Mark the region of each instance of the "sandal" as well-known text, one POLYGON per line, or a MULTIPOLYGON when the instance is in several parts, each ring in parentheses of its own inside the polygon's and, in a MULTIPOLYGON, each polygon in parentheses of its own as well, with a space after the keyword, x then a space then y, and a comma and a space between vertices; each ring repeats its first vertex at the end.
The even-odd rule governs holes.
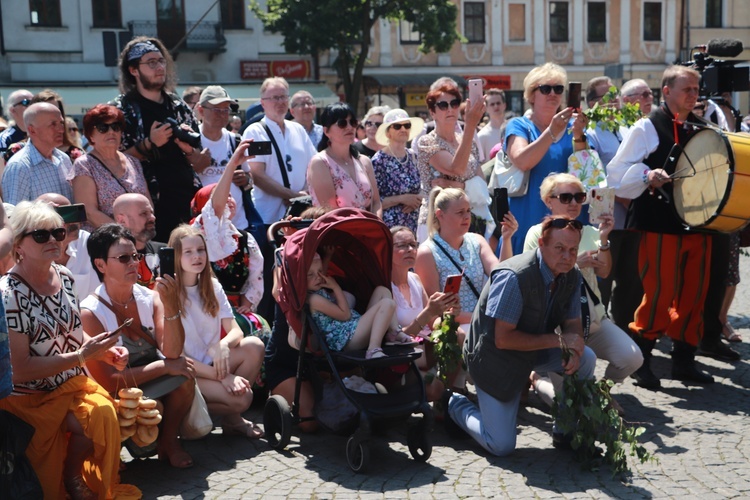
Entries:
POLYGON ((388 356, 384 353, 382 348, 375 348, 373 349, 367 350, 365 355, 365 359, 369 360, 370 359, 375 359, 380 358, 388 356))
POLYGON ((722 332, 722 337, 729 342, 742 342, 742 336, 735 331, 729 322, 725 322, 722 332))
POLYGON ((385 346, 391 346, 398 345, 402 346, 415 345, 417 342, 410 336, 403 331, 399 331, 397 332, 387 332, 385 339, 385 346))
POLYGON ((241 423, 236 425, 232 425, 222 424, 222 431, 224 436, 243 436, 249 439, 261 439, 264 435, 263 430, 257 425, 252 422, 243 419, 241 423))
POLYGON ((98 495, 93 492, 88 486, 81 475, 79 475, 72 478, 68 478, 64 480, 64 485, 67 493, 72 500, 94 500, 98 498, 98 495))

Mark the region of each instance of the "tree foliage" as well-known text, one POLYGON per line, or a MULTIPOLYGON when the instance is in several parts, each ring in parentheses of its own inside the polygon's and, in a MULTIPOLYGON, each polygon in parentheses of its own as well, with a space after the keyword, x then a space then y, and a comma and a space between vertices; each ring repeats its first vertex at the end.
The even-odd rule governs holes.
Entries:
POLYGON ((420 51, 426 53, 432 51, 447 52, 455 42, 462 39, 456 30, 457 8, 450 0, 266 0, 267 8, 262 7, 257 0, 253 0, 251 8, 262 22, 267 30, 281 34, 284 38, 283 46, 288 53, 312 56, 316 79, 319 77, 318 56, 326 50, 336 50, 338 55, 333 64, 343 85, 347 101, 357 110, 365 63, 372 43, 371 35, 372 29, 381 18, 395 23, 402 19, 413 23, 414 30, 419 31, 421 35, 420 51))

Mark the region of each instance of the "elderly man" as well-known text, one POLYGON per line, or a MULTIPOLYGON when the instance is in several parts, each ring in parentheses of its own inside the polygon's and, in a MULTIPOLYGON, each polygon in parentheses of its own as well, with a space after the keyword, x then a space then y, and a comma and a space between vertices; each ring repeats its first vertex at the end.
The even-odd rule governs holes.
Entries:
POLYGON ((660 380, 652 371, 650 365, 651 352, 659 336, 667 334, 673 341, 672 379, 712 384, 714 378, 696 369, 694 362, 696 347, 703 333, 703 313, 710 273, 711 239, 708 235, 687 230, 676 213, 670 175, 675 174, 675 162, 669 161, 674 144, 684 145, 697 130, 693 124, 700 121, 692 112, 698 98, 700 75, 693 69, 677 65, 666 68, 662 78, 663 104, 633 126, 608 168, 608 184, 615 189, 618 196, 632 200, 626 227, 640 232, 639 264, 644 296, 629 327, 644 355, 644 364, 632 375, 642 387, 654 389, 660 387, 660 380))
MULTIPOLYGON (((555 372, 587 378, 593 377, 596 355, 584 345, 580 301, 581 276, 575 266, 582 227, 580 222, 563 218, 547 218, 543 223, 538 249, 515 256, 499 264, 492 272, 490 281, 485 285, 473 314, 471 329, 464 343, 464 360, 476 386, 479 403, 478 407, 463 395, 453 394, 448 403, 449 417, 489 452, 499 456, 509 455, 516 447, 516 418, 521 395, 526 388, 530 372, 555 372), (561 339, 570 350, 571 356, 566 362, 562 358, 561 339), (559 326, 562 332, 559 336, 555 331, 559 326)), ((561 448, 570 447, 570 437, 553 431, 553 445, 561 448)))
POLYGON ((130 230, 136 240, 136 250, 144 256, 138 266, 138 284, 153 289, 159 264, 158 255, 158 250, 167 245, 152 240, 156 234, 156 219, 150 201, 145 196, 135 193, 128 193, 118 196, 113 205, 113 215, 115 221, 130 230))
POLYGON ((303 90, 297 92, 292 96, 290 104, 290 112, 296 122, 303 126, 313 144, 316 148, 323 136, 323 128, 321 125, 314 123, 316 108, 315 102, 312 96, 309 92, 303 90))
POLYGON ((16 123, 0 133, 0 158, 10 145, 24 140, 27 136, 26 126, 22 115, 31 102, 33 95, 30 91, 21 89, 11 93, 8 98, 8 109, 10 118, 16 123))
POLYGON ((58 193, 71 200, 73 199, 71 180, 73 176, 73 168, 69 157, 57 148, 63 144, 63 135, 65 131, 65 122, 57 106, 49 103, 37 103, 28 107, 23 114, 29 137, 28 144, 10 159, 3 173, 2 180, 3 193, 7 202, 15 205, 24 200, 32 200, 45 193, 58 193))

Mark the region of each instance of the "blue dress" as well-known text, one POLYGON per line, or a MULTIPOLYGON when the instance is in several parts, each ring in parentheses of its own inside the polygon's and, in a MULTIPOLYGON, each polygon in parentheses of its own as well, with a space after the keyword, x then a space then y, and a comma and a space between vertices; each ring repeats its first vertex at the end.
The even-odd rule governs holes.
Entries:
MULTIPOLYGON (((574 152, 572 138, 566 131, 558 142, 552 143, 547 152, 538 164, 530 171, 528 192, 525 196, 510 198, 509 203, 510 209, 518 222, 519 226, 512 240, 513 254, 517 255, 523 252, 524 240, 526 234, 531 227, 539 223, 550 212, 540 196, 540 186, 545 177, 552 172, 563 173, 568 172, 568 158, 574 152)), ((505 133, 504 148, 507 152, 507 139, 514 135, 525 139, 530 144, 537 139, 542 133, 531 120, 525 117, 520 117, 509 120, 505 133)))
MULTIPOLYGON (((340 321, 333 318, 318 311, 312 311, 312 317, 314 322, 325 334, 326 342, 329 348, 334 351, 342 351, 353 336, 361 316, 356 310, 351 309, 351 316, 349 320, 345 321, 340 321)), ((331 295, 328 291, 322 289, 311 293, 318 294, 331 302, 336 303, 335 297, 331 295)))

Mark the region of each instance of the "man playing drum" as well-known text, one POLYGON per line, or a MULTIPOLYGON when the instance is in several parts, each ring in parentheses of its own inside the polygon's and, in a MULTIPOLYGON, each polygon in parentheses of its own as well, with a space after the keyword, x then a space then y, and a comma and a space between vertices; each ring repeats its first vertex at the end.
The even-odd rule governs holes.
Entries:
POLYGON ((675 174, 675 162, 668 160, 676 155, 670 154, 675 144, 684 146, 697 129, 691 124, 701 121, 691 114, 699 95, 699 72, 683 66, 670 66, 665 70, 662 80, 662 91, 665 102, 645 118, 636 123, 608 167, 608 185, 615 188, 618 196, 633 200, 629 207, 626 228, 640 231, 639 266, 644 288, 644 297, 629 327, 644 356, 644 364, 632 375, 638 385, 652 389, 660 388, 660 381, 650 369, 651 352, 659 335, 668 335, 673 341, 672 379, 712 384, 713 378, 697 369, 694 363, 695 351, 703 331, 703 310, 709 279, 711 240, 707 235, 688 231, 676 213, 670 175, 675 174))

